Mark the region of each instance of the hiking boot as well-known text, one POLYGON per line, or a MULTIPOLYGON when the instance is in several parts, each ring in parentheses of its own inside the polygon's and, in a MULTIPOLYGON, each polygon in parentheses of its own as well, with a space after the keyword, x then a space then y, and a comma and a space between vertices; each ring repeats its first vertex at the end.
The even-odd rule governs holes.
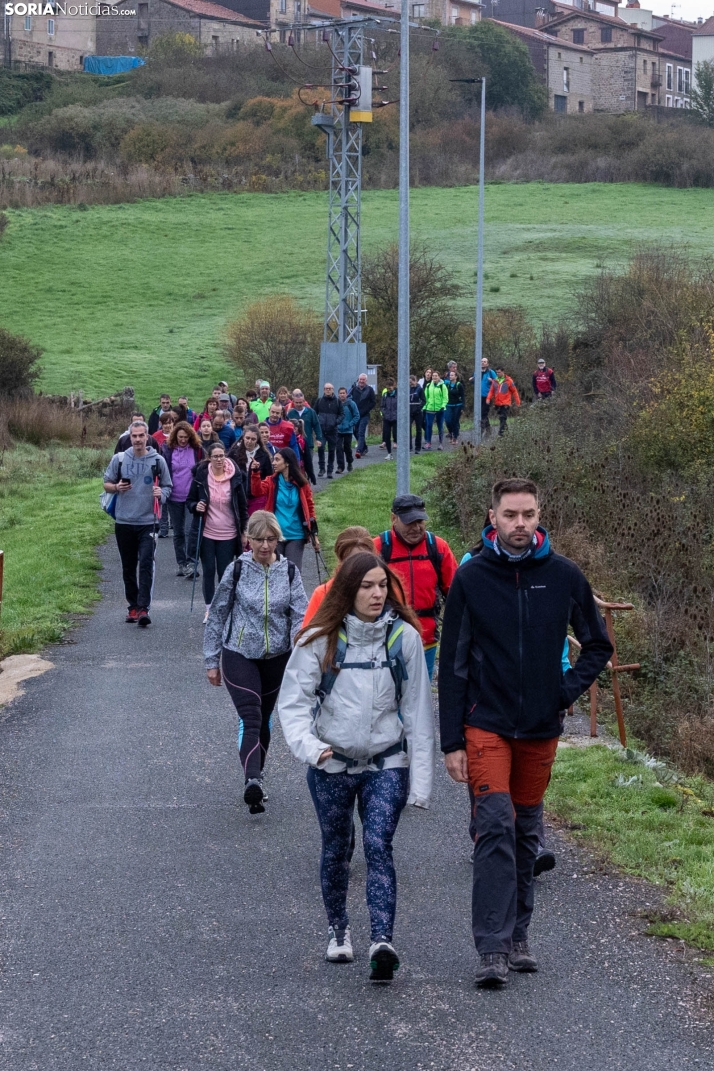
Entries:
POLYGON ((328 471, 326 479, 333 479, 333 473, 328 471))
POLYGON ((511 970, 518 972, 536 972, 539 968, 535 957, 530 951, 527 941, 514 941, 512 950, 508 957, 508 965, 511 970))
POLYGON ((505 953, 488 953, 480 956, 480 961, 475 978, 476 987, 489 988, 496 988, 508 982, 509 958, 505 953))
POLYGON ((138 610, 135 608, 130 608, 127 613, 125 620, 126 623, 136 623, 138 620, 138 610))
POLYGON ((381 938, 371 945, 369 954, 370 964, 370 980, 377 982, 388 982, 392 980, 394 973, 399 967, 399 958, 391 942, 385 938, 381 938))
POLYGON ((329 941, 325 959, 329 962, 338 963, 351 963, 354 959, 354 955, 351 940, 350 928, 349 926, 344 929, 338 929, 330 926, 328 931, 329 941))
POLYGON ((324 469, 318 471, 318 477, 323 478, 325 477, 325 473, 324 469))
POLYGON ((352 463, 348 463, 347 467, 347 471, 348 473, 353 471, 353 467, 352 463))
POLYGON ((244 802, 248 805, 250 814, 257 814, 264 813, 265 809, 263 803, 264 795, 260 779, 249 779, 246 785, 244 793, 244 802))
POLYGON ((137 623, 140 628, 144 628, 152 623, 147 609, 141 607, 137 612, 137 623))
POLYGON ((533 875, 536 877, 543 873, 554 869, 556 863, 556 859, 553 852, 543 846, 539 846, 539 850, 534 865, 533 875))
POLYGON ((179 577, 184 577, 186 574, 186 570, 187 566, 185 565, 179 565, 177 569, 176 576, 179 577))
POLYGON ((343 474, 345 470, 342 468, 339 467, 335 469, 336 474, 343 474))

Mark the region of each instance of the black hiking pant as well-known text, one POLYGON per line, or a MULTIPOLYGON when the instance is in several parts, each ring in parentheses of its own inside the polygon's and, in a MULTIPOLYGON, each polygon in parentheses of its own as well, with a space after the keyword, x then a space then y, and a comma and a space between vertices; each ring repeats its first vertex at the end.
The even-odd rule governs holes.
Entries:
POLYGON ((337 469, 344 469, 345 465, 345 458, 348 465, 353 465, 352 440, 352 432, 347 433, 338 434, 336 450, 337 456, 337 469))
POLYGON ((149 609, 153 590, 155 541, 153 535, 154 525, 135 525, 116 522, 115 533, 122 565, 122 571, 125 593, 130 609, 149 609))
POLYGON ((318 448, 318 458, 319 472, 324 474, 325 470, 325 445, 327 445, 328 452, 327 463, 327 472, 332 473, 334 468, 335 460, 337 437, 337 432, 334 430, 329 432, 323 431, 322 436, 323 445, 318 448))
POLYGON ((397 444, 397 440, 396 436, 397 432, 397 421, 383 419, 382 436, 385 446, 387 455, 391 453, 392 445, 392 439, 395 445, 397 444))
POLYGON ((253 660, 224 647, 222 653, 222 670, 224 682, 234 704, 239 717, 238 747, 246 783, 249 779, 260 778, 266 759, 271 737, 271 717, 279 692, 290 651, 268 658, 253 660))
POLYGON ((202 536, 200 548, 200 559, 203 567, 202 588, 206 606, 210 605, 215 594, 216 578, 220 581, 226 568, 240 551, 241 545, 239 537, 226 540, 217 540, 202 536))
POLYGON ((415 453, 421 452, 422 446, 423 416, 423 412, 419 410, 410 414, 410 451, 413 447, 411 430, 412 422, 415 426, 415 444, 414 442, 415 453))
POLYGON ((311 448, 306 445, 302 458, 306 477, 307 477, 312 485, 316 485, 316 478, 314 469, 312 448, 311 448))

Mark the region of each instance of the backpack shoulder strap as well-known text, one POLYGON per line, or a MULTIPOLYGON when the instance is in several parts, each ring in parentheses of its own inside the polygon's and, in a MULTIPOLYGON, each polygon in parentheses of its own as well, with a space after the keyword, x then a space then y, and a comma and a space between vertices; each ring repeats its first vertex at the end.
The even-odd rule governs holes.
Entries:
POLYGON ((240 581, 242 570, 242 559, 238 557, 234 559, 233 567, 234 565, 233 580, 233 587, 234 601, 237 593, 237 588, 240 581))
POLYGON ((389 531, 383 531, 380 535, 380 558, 388 565, 392 556, 393 545, 391 540, 389 531))
POLYGON ((427 531, 426 535, 427 553, 430 561, 436 573, 438 582, 441 586, 441 568, 443 556, 438 549, 434 533, 427 531))
POLYGON ((288 560, 288 572, 289 584, 292 585, 295 577, 296 567, 294 562, 288 560))
POLYGON ((404 621, 400 618, 391 623, 387 631, 386 640, 386 647, 388 664, 395 686, 395 693, 397 704, 401 702, 403 691, 403 682, 409 678, 402 648, 404 629, 404 621))
POLYGON ((342 665, 345 661, 348 644, 346 631, 341 627, 338 633, 337 647, 335 652, 334 665, 327 668, 323 673, 318 687, 315 691, 317 701, 312 715, 316 717, 325 698, 332 690, 342 665))

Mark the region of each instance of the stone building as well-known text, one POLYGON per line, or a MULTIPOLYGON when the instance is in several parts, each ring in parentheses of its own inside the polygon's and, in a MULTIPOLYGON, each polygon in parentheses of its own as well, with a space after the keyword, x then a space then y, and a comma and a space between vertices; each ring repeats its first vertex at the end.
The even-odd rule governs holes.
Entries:
POLYGON ((509 31, 526 45, 539 78, 548 89, 548 109, 560 114, 592 112, 594 107, 592 82, 594 53, 587 46, 554 40, 552 36, 535 29, 492 20, 509 31))
MULTIPOLYGON (((321 22, 327 19, 374 16, 384 18, 400 19, 401 10, 400 0, 323 0, 270 0, 270 22, 273 27, 284 33, 291 27, 321 22)), ((423 19, 435 19, 446 25, 457 25, 466 26, 480 22, 483 3, 479 0, 424 0, 417 2, 410 0, 410 16, 416 21, 423 19)))
POLYGON ((96 54, 96 17, 91 15, 73 15, 56 12, 54 15, 22 15, 14 14, 0 19, 0 27, 3 31, 3 61, 6 66, 55 68, 62 70, 82 70, 85 55, 96 54))
POLYGON ((235 52, 241 47, 258 44, 257 32, 264 24, 221 5, 204 0, 119 0, 114 6, 134 14, 97 16, 96 51, 97 55, 136 55, 146 51, 154 38, 167 33, 185 32, 192 35, 203 47, 207 55, 235 52))

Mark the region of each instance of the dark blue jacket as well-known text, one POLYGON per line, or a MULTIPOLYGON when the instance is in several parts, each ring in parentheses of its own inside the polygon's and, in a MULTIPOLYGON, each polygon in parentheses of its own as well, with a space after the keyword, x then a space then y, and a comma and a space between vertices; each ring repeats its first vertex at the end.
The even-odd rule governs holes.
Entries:
POLYGON ((531 555, 516 563, 494 548, 494 529, 489 526, 483 533, 484 548, 457 571, 449 592, 443 620, 439 669, 439 704, 442 750, 446 753, 464 748, 466 724, 509 738, 550 739, 562 732, 561 714, 591 685, 608 662, 613 650, 586 577, 572 561, 551 551, 547 532, 539 527, 531 555), (569 623, 583 648, 574 667, 564 674, 560 661, 569 623))

